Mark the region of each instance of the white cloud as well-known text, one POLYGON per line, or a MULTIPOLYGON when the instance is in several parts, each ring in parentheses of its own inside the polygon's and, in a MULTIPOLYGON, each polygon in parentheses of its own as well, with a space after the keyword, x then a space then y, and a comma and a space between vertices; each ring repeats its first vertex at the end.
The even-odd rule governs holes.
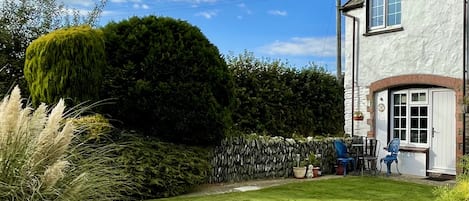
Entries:
POLYGON ((243 13, 243 15, 238 15, 237 18, 238 19, 240 20, 244 18, 244 15, 251 15, 252 13, 252 12, 247 6, 245 3, 241 3, 236 5, 243 13))
POLYGON ((150 8, 147 4, 143 4, 135 3, 133 4, 133 8, 138 9, 145 9, 145 10, 150 8))
POLYGON ((205 19, 210 19, 218 14, 218 10, 211 10, 213 11, 208 11, 196 13, 195 16, 201 16, 207 18, 205 19))
POLYGON ((336 39, 333 35, 329 37, 294 37, 287 41, 276 41, 260 48, 262 52, 272 55, 285 55, 306 56, 331 57, 336 55, 336 39))
POLYGON ((288 12, 287 14, 287 11, 274 10, 271 10, 267 12, 272 15, 283 16, 287 16, 288 12))

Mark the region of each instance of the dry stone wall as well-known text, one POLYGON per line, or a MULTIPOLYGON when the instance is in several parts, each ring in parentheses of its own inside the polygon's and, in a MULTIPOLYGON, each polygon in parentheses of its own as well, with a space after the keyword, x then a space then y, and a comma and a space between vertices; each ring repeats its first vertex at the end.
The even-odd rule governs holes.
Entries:
POLYGON ((212 166, 212 170, 209 179, 209 183, 234 182, 248 180, 274 178, 285 178, 293 176, 293 167, 296 166, 297 154, 300 154, 301 160, 307 160, 311 153, 320 154, 321 168, 323 174, 329 174, 335 171, 334 166, 336 162, 335 150, 333 146, 333 142, 334 138, 317 139, 309 138, 302 140, 295 140, 290 138, 263 136, 254 135, 235 137, 224 139, 219 146, 215 148, 213 158, 211 162, 212 166))

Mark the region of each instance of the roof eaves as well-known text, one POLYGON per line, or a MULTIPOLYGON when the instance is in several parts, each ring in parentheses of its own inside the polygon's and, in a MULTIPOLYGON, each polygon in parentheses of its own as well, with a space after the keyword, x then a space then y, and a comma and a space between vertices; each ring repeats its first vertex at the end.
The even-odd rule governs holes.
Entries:
POLYGON ((345 6, 342 6, 341 10, 344 12, 346 12, 353 9, 360 8, 364 6, 364 0, 350 0, 343 5, 345 6))

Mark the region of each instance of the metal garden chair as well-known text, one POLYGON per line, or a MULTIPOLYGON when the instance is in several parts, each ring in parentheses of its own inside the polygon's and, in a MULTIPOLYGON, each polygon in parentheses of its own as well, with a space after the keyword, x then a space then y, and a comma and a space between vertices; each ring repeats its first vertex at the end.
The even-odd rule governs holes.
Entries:
POLYGON ((367 168, 370 172, 373 171, 375 176, 377 172, 377 163, 379 152, 380 145, 378 140, 373 138, 366 138, 364 142, 364 151, 363 155, 358 158, 361 168, 361 172, 363 176, 364 169, 367 167, 367 168))
POLYGON ((380 172, 381 170, 381 166, 383 162, 387 165, 387 171, 386 175, 389 176, 391 173, 391 164, 395 161, 398 174, 402 174, 399 172, 398 165, 398 156, 400 143, 400 139, 398 138, 394 138, 389 144, 387 148, 387 151, 390 153, 384 157, 380 159, 380 172))
POLYGON ((346 145, 341 141, 339 140, 335 140, 334 143, 335 151, 336 149, 337 161, 340 165, 341 164, 344 169, 344 176, 346 176, 347 172, 347 166, 349 162, 351 162, 353 167, 355 167, 354 162, 355 164, 355 160, 353 157, 349 157, 348 154, 346 145))

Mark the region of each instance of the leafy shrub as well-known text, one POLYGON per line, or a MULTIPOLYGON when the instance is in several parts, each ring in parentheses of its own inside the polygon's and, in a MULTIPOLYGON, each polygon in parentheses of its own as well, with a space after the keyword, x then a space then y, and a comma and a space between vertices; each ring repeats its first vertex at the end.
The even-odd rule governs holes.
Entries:
POLYGON ((73 122, 75 126, 79 128, 82 132, 82 136, 84 136, 84 140, 91 140, 100 141, 102 137, 106 136, 108 134, 112 131, 113 127, 109 122, 110 121, 103 116, 104 115, 98 114, 94 114, 92 115, 88 115, 80 117, 73 119, 73 122))
POLYGON ((44 102, 49 104, 56 103, 61 97, 70 98, 72 104, 76 104, 83 101, 98 100, 99 85, 101 87, 102 71, 105 65, 104 44, 102 31, 98 30, 94 30, 88 26, 81 26, 62 29, 52 32, 33 41, 27 48, 24 72, 34 105, 44 102))
POLYGON ((231 126, 231 107, 233 100, 233 86, 232 79, 225 62, 220 55, 218 49, 203 35, 199 29, 186 22, 165 17, 148 16, 141 18, 135 17, 116 23, 110 23, 103 28, 108 66, 105 75, 105 81, 102 93, 108 98, 115 98, 119 108, 111 106, 105 111, 115 119, 123 121, 123 127, 144 131, 147 135, 151 135, 174 142, 190 144, 215 144, 222 139, 226 129, 231 126))
POLYGON ((252 53, 245 52, 237 57, 227 57, 228 65, 235 79, 235 95, 237 102, 237 106, 233 113, 233 120, 235 128, 245 133, 264 133, 275 136, 291 137, 293 132, 305 136, 335 134, 343 133, 343 88, 334 77, 321 68, 313 64, 300 70, 289 68, 287 64, 280 61, 257 60, 252 53))
POLYGON ((105 146, 98 149, 74 145, 80 143, 73 143, 75 129, 72 118, 65 118, 65 108, 63 100, 59 100, 58 104, 48 113, 46 105, 42 104, 35 110, 29 107, 23 107, 19 90, 17 86, 9 96, 5 97, 0 104, 0 162, 0 200, 68 200, 72 201, 87 200, 125 200, 123 193, 126 189, 131 190, 131 182, 124 177, 122 171, 108 165, 113 161, 105 156, 110 148, 105 146))
POLYGON ((118 152, 119 158, 116 160, 126 168, 128 173, 133 176, 134 183, 142 184, 137 194, 131 196, 141 199, 175 196, 186 192, 192 189, 195 185, 200 184, 206 181, 210 171, 209 156, 209 152, 204 149, 182 145, 177 145, 170 143, 166 143, 152 138, 142 137, 136 137, 133 133, 134 137, 126 137, 125 141, 129 142, 118 152))
POLYGON ((457 182, 453 187, 447 186, 449 185, 445 186, 437 187, 434 191, 434 193, 437 197, 436 201, 465 201, 469 200, 469 155, 464 155, 460 160, 458 164, 462 171, 461 173, 457 175, 456 180, 457 178, 457 182))

